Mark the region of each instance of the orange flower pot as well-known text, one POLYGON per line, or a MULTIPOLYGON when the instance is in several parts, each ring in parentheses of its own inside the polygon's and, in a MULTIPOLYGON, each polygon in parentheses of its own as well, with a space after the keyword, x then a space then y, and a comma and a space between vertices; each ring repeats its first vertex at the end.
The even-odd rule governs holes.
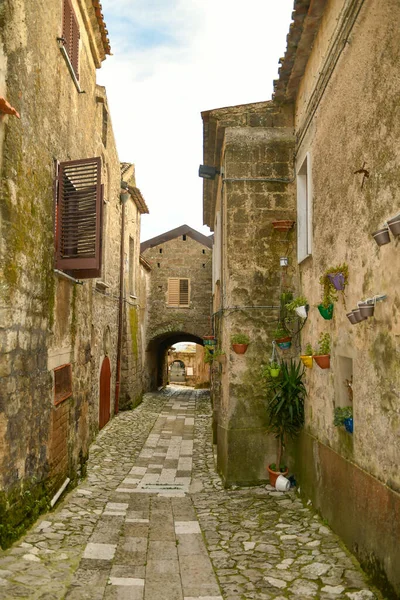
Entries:
POLYGON ((247 351, 248 345, 249 344, 232 344, 232 347, 235 353, 238 354, 243 354, 247 351))

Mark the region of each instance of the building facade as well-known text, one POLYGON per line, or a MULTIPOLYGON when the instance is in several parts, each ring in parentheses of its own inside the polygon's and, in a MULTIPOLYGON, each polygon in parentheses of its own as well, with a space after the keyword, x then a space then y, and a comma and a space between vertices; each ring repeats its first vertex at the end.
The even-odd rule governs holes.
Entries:
MULTIPOLYGON (((56 492, 83 474, 90 442, 115 411, 119 348, 121 237, 122 216, 125 206, 121 201, 121 171, 112 130, 105 90, 96 84, 96 71, 110 50, 100 3, 91 0, 19 1, 0 4, 0 157, 1 179, 0 210, 0 500, 0 543, 7 546, 51 499, 56 492)), ((126 220, 125 239, 133 238, 136 243, 134 257, 139 278, 139 231, 141 210, 131 199, 130 218, 126 220)))
POLYGON ((184 225, 166 233, 141 243, 141 253, 151 267, 150 288, 148 298, 148 311, 146 337, 146 361, 149 389, 154 389, 168 382, 167 350, 176 342, 195 342, 202 345, 204 336, 209 335, 211 330, 211 290, 212 268, 212 240, 186 225, 184 225))
MULTIPOLYGON (((285 54, 275 86, 274 100, 262 110, 286 114, 286 140, 292 156, 273 168, 282 147, 278 136, 265 148, 254 148, 249 161, 243 161, 233 176, 229 160, 240 161, 240 149, 230 151, 231 139, 249 140, 249 127, 258 121, 249 115, 255 105, 244 107, 233 125, 227 120, 219 135, 218 122, 239 111, 239 107, 204 112, 204 163, 220 170, 222 174, 204 185, 204 220, 215 232, 215 257, 220 256, 218 271, 214 278, 214 301, 226 315, 220 334, 220 344, 227 354, 227 365, 219 367, 222 386, 215 391, 220 403, 217 420, 219 467, 227 482, 241 480, 243 471, 262 478, 258 466, 269 461, 269 445, 263 432, 262 403, 254 367, 258 355, 265 361, 265 343, 268 337, 269 319, 254 310, 239 313, 236 323, 227 325, 236 313, 225 309, 237 305, 276 304, 277 274, 265 267, 281 254, 269 228, 258 227, 269 211, 286 208, 297 224, 288 265, 293 274, 292 291, 306 297, 311 310, 295 345, 299 354, 308 342, 315 348, 322 333, 331 336, 330 369, 321 369, 316 365, 307 371, 306 426, 292 450, 291 464, 304 499, 309 499, 374 577, 389 599, 400 595, 399 521, 396 517, 400 507, 399 379, 397 237, 390 234, 391 242, 379 247, 371 235, 399 212, 399 120, 398 105, 400 82, 397 73, 400 49, 397 31, 400 5, 394 0, 379 4, 370 0, 296 0, 285 54), (322 301, 320 278, 340 264, 349 272, 344 295, 339 291, 332 319, 325 320, 316 308, 322 301), (250 335, 251 343, 244 358, 234 357, 228 349, 230 333, 239 328, 250 335), (346 315, 367 298, 376 303, 374 316, 353 326, 346 315), (353 432, 334 424, 335 409, 343 407, 353 412, 353 432), (238 447, 234 430, 236 423, 248 428, 238 447), (290 182, 262 182, 261 177, 289 178, 290 182), (265 295, 255 294, 249 281, 258 284, 265 295), (244 179, 241 183, 231 181, 232 177, 244 179), (238 259, 237 245, 242 250, 238 259)), ((279 120, 271 115, 269 126, 276 128, 279 120)), ((273 217, 284 218, 282 211, 273 217)))

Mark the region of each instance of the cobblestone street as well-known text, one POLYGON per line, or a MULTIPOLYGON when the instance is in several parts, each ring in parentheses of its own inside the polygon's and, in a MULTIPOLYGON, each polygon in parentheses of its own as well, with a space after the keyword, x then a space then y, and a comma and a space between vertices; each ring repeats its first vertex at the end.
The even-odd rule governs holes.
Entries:
POLYGON ((357 562, 309 507, 305 507, 295 492, 284 494, 264 487, 225 490, 215 472, 211 436, 211 410, 208 392, 170 386, 165 392, 146 395, 142 404, 133 411, 121 413, 104 428, 91 448, 87 479, 61 501, 54 511, 42 517, 23 538, 8 550, 0 553, 0 598, 56 600, 64 598, 71 600, 236 600, 302 598, 361 600, 382 598, 369 584, 357 562))

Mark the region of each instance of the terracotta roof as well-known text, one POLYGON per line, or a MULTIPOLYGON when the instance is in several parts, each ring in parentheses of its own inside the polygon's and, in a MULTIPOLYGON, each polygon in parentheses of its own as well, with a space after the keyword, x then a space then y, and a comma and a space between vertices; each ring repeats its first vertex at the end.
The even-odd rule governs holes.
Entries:
POLYGON ((8 114, 18 117, 16 118, 20 118, 20 115, 15 108, 11 106, 11 105, 4 97, 0 97, 0 113, 7 114, 8 114))
POLYGON ((287 48, 284 57, 280 59, 279 79, 274 81, 274 90, 273 99, 284 101, 284 100, 291 101, 295 98, 299 83, 304 73, 307 62, 312 50, 314 41, 317 34, 323 13, 328 0, 295 0, 292 16, 293 21, 290 25, 289 32, 287 36, 287 48))
POLYGON ((204 246, 212 249, 212 240, 208 237, 195 230, 187 225, 183 225, 179 227, 164 233, 160 235, 145 241, 141 243, 141 253, 148 249, 176 238, 182 235, 187 235, 204 246))
POLYGON ((151 271, 151 269, 152 269, 150 264, 140 253, 139 258, 139 260, 142 265, 147 269, 145 270, 151 271))
POLYGON ((94 7, 97 20, 99 27, 105 54, 111 55, 111 49, 109 40, 108 35, 108 29, 107 31, 102 10, 102 6, 99 0, 92 0, 93 7, 94 7))
POLYGON ((140 188, 128 186, 128 189, 132 197, 132 198, 141 214, 149 214, 149 210, 143 197, 139 189, 140 188))

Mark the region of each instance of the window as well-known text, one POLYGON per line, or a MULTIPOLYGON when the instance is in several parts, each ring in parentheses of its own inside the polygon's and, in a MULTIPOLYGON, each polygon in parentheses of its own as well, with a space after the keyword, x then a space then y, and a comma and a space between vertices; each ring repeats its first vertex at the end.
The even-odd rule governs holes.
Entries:
POLYGON ((189 307, 190 290, 189 279, 183 278, 168 278, 168 305, 178 307, 189 307))
POLYGON ((129 291, 130 295, 135 295, 135 291, 134 270, 134 239, 131 237, 129 237, 129 291))
POLYGON ((312 196, 311 165, 310 156, 308 152, 297 174, 297 233, 298 255, 298 264, 312 254, 312 196))
POLYGON ((79 82, 79 40, 80 38, 78 22, 72 6, 71 0, 63 0, 63 28, 62 33, 63 45, 76 78, 79 82))
POLYGON ((182 237, 182 240, 185 241, 186 241, 187 237, 185 233, 182 237))
POLYGON ((92 278, 101 276, 102 249, 103 187, 101 183, 101 158, 85 159, 60 163, 58 167, 57 186, 56 223, 56 234, 55 238, 56 248, 56 268, 68 272, 72 275, 81 278, 92 278))
POLYGON ((58 404, 72 395, 72 373, 71 364, 66 364, 54 369, 54 403, 58 404))

